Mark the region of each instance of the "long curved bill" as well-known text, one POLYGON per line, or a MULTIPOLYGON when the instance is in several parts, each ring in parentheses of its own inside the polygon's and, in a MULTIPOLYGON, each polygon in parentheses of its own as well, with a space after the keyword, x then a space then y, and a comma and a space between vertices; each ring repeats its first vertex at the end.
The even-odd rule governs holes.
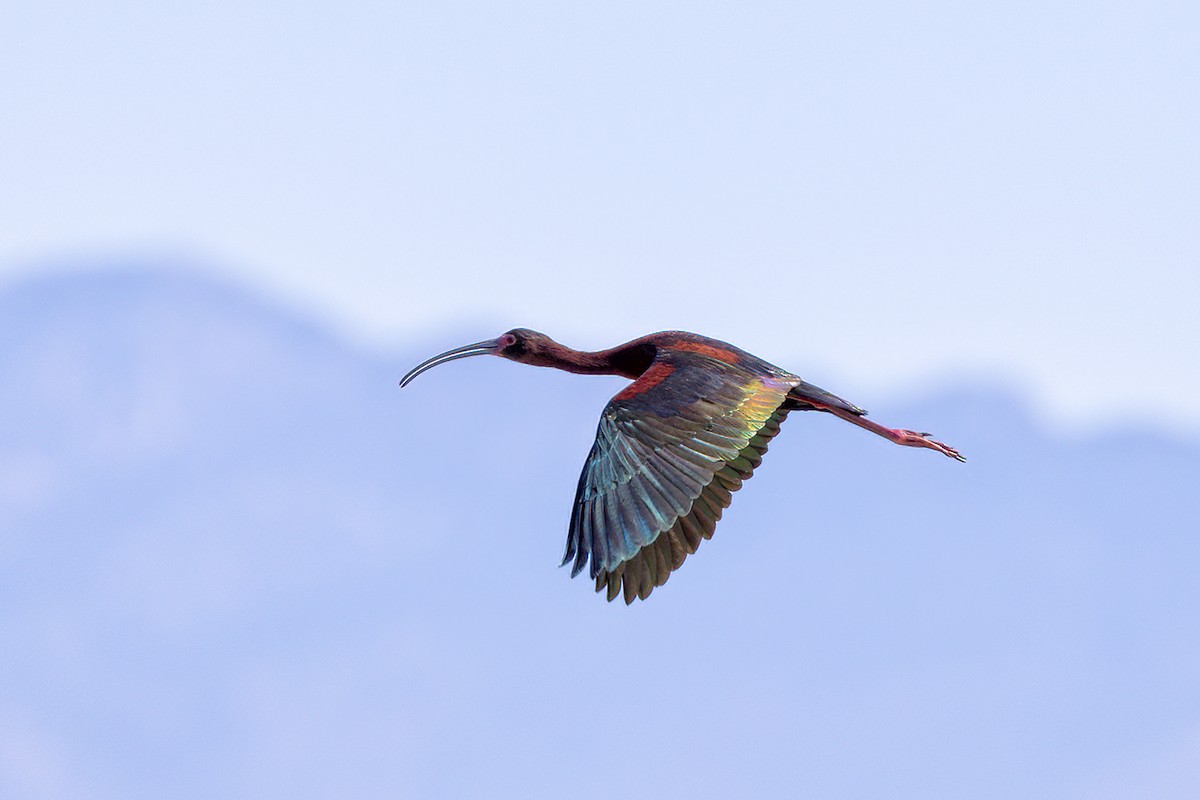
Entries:
POLYGON ((450 350, 426 360, 409 371, 401 380, 399 385, 403 388, 420 374, 438 365, 454 360, 474 356, 494 353, 498 345, 498 339, 492 339, 479 342, 450 350))

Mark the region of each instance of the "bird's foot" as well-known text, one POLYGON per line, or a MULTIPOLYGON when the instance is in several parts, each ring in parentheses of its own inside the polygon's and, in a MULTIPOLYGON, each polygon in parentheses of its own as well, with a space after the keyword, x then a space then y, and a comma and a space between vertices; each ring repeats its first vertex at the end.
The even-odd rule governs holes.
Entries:
POLYGON ((907 446, 922 447, 934 450, 962 462, 967 461, 957 450, 945 444, 931 438, 931 433, 920 433, 909 430, 899 430, 901 437, 898 443, 907 446))

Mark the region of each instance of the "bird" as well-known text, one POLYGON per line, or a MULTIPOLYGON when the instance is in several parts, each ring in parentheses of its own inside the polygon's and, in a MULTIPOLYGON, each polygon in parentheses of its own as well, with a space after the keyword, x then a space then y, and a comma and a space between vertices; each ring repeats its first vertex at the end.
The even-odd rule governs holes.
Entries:
POLYGON ((572 579, 588 568, 596 587, 610 602, 621 595, 626 604, 645 599, 711 536, 732 496, 755 471, 788 414, 794 411, 823 411, 904 446, 930 449, 961 462, 967 460, 955 449, 932 438, 931 434, 885 427, 867 418, 867 411, 760 358, 722 341, 683 331, 665 331, 646 335, 609 349, 594 352, 574 350, 533 329, 515 328, 496 338, 448 350, 420 363, 400 379, 403 388, 428 369, 454 360, 483 355, 580 374, 616 375, 632 380, 603 409, 594 442, 580 475, 569 522, 566 546, 560 567, 570 563, 572 579))

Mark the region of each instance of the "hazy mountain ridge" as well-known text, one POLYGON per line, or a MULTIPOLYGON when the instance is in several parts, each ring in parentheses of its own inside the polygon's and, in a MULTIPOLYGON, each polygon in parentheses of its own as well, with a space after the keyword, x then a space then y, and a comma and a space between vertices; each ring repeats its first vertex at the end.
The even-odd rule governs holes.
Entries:
MULTIPOLYGON (((1070 440, 1045 432, 1013 398, 965 387, 901 408, 861 399, 882 422, 932 430, 972 458, 967 465, 887 444, 825 416, 794 414, 711 541, 645 605, 611 607, 556 566, 576 478, 601 406, 620 380, 589 379, 483 359, 442 367, 400 393, 395 381, 425 350, 390 359, 367 357, 289 312, 217 284, 181 276, 129 271, 35 280, 0 292, 0 636, 14 645, 0 662, 0 792, 7 796, 479 795, 565 792, 607 796, 606 759, 645 790, 699 796, 796 793, 860 797, 1090 797, 1164 753, 1186 753, 1200 726, 1197 538, 1199 444, 1119 431, 1070 440), (672 742, 651 764, 643 755, 646 736, 672 742)), ((1179 797, 1200 788, 1182 765, 1179 797)))

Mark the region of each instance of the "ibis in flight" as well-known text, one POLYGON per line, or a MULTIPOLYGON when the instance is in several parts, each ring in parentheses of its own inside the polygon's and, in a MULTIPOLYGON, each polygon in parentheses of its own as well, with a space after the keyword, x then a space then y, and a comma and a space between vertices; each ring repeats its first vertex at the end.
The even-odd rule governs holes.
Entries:
POLYGON ((959 461, 966 461, 955 449, 916 431, 887 428, 866 418, 866 411, 753 355, 721 341, 686 332, 657 332, 599 352, 576 351, 536 331, 517 327, 499 337, 444 352, 421 363, 401 379, 402 388, 427 369, 450 361, 478 355, 493 355, 521 363, 585 374, 619 375, 634 381, 613 397, 603 410, 594 442, 579 479, 562 564, 572 563, 572 578, 588 567, 598 592, 604 591, 609 601, 622 594, 626 603, 646 598, 710 536, 732 496, 752 474, 787 415, 793 411, 824 411, 900 445, 929 449, 959 461))

